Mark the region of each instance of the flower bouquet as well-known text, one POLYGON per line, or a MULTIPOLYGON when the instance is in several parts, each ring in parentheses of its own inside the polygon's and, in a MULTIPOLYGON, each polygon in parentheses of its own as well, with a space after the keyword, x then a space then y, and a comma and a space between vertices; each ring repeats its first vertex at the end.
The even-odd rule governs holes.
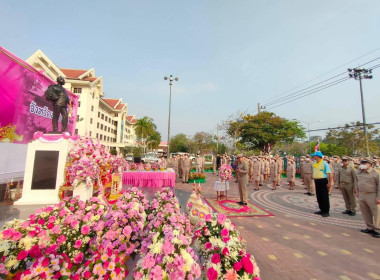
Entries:
POLYGON ((137 169, 140 173, 141 172, 145 170, 144 165, 143 163, 138 163, 137 165, 137 169))
POLYGON ((204 222, 199 224, 197 229, 194 234, 194 245, 200 255, 202 255, 205 260, 203 264, 204 269, 203 274, 204 278, 213 280, 220 279, 250 279, 259 280, 259 269, 255 261, 254 257, 247 253, 245 247, 241 241, 241 237, 235 226, 223 213, 207 215, 204 222))
POLYGON ((132 171, 135 171, 137 168, 138 167, 136 163, 133 163, 129 165, 129 169, 132 171))
POLYGON ((223 164, 219 169, 219 177, 220 177, 222 181, 226 181, 232 178, 233 176, 233 170, 231 166, 227 164, 223 164))
POLYGON ((100 174, 100 170, 99 165, 98 165, 90 158, 84 155, 78 160, 74 162, 68 167, 67 168, 67 175, 68 173, 70 183, 75 187, 78 184, 82 182, 87 182, 87 186, 89 187, 91 180, 95 180, 99 178, 100 174))
POLYGON ((203 173, 197 173, 193 172, 189 174, 189 180, 205 180, 206 178, 205 174, 203 173))
POLYGON ((158 163, 156 162, 154 162, 151 166, 151 168, 155 171, 159 169, 160 167, 158 163))
POLYGON ((148 162, 144 164, 144 168, 146 171, 150 171, 151 167, 151 164, 148 162))
POLYGON ((164 159, 160 161, 159 162, 159 167, 161 171, 164 171, 166 169, 167 165, 166 161, 164 159))

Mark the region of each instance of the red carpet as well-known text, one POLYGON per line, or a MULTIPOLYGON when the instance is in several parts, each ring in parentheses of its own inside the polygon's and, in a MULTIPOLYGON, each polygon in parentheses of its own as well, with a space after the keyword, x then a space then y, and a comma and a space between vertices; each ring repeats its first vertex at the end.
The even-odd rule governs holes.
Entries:
POLYGON ((237 198, 230 198, 226 200, 218 201, 214 198, 203 198, 206 202, 215 212, 222 213, 230 217, 264 217, 275 216, 269 212, 249 201, 248 200, 248 205, 244 206, 237 204, 241 200, 237 198))

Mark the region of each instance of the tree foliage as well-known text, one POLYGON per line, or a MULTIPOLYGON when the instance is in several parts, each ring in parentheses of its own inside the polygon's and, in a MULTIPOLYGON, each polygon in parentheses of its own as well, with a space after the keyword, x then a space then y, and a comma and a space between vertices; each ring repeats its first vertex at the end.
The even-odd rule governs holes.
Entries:
POLYGON ((142 118, 137 120, 136 123, 135 127, 135 131, 137 138, 141 143, 144 148, 144 150, 146 149, 149 137, 152 137, 151 141, 152 145, 156 145, 156 143, 158 148, 159 143, 159 141, 157 145, 158 138, 161 142, 161 137, 160 133, 156 131, 157 127, 153 119, 147 116, 145 116, 142 118))
MULTIPOLYGON (((366 155, 366 142, 363 130, 363 127, 360 122, 354 122, 345 125, 342 129, 333 129, 329 130, 323 142, 329 145, 335 145, 335 150, 337 155, 341 154, 346 155, 361 156, 366 155)), ((379 138, 379 129, 377 129, 372 125, 367 125, 367 133, 368 137, 369 149, 371 154, 379 154, 379 146, 376 141, 377 138, 379 138)), ((321 150, 323 152, 322 147, 321 150)))
POLYGON ((175 153, 178 152, 190 152, 190 141, 186 135, 182 133, 181 133, 174 136, 170 139, 170 148, 171 152, 175 153))
POLYGON ((291 121, 280 117, 271 112, 262 112, 256 115, 245 115, 241 121, 231 123, 230 127, 232 130, 238 126, 238 132, 240 136, 240 142, 246 144, 252 149, 258 149, 263 150, 269 143, 272 148, 279 142, 289 143, 293 142, 297 138, 304 138, 305 134, 302 127, 298 121, 291 121))

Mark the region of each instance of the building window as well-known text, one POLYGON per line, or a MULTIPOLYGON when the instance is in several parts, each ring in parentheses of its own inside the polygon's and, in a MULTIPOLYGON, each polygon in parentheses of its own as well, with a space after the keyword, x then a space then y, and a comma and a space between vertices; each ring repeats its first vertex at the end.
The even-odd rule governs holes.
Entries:
POLYGON ((80 118, 80 116, 78 114, 77 117, 76 121, 78 122, 80 118))
POLYGON ((105 119, 106 123, 108 121, 108 117, 106 115, 105 119))
POLYGON ((82 88, 74 88, 74 93, 81 94, 82 92, 82 88))
POLYGON ((78 135, 78 129, 75 129, 75 135, 78 135))
POLYGON ((103 124, 101 124, 101 128, 99 129, 103 130, 103 124))
POLYGON ((80 107, 81 103, 82 102, 78 101, 78 107, 80 107))
POLYGON ((92 131, 89 132, 90 138, 92 135, 92 131))
POLYGON ((101 133, 100 135, 100 140, 104 139, 103 138, 103 135, 101 133))
POLYGON ((97 128, 99 129, 99 121, 97 124, 97 128))
POLYGON ((92 124, 93 120, 94 119, 90 118, 90 124, 92 124))
POLYGON ((92 104, 91 109, 91 111, 94 111, 94 106, 92 104))
POLYGON ((96 138, 100 137, 99 136, 98 132, 97 134, 96 132, 96 138))
POLYGON ((104 120, 104 114, 102 112, 101 119, 104 120))
POLYGON ((100 118, 100 112, 98 112, 98 118, 100 118))
POLYGON ((108 127, 108 132, 110 132, 110 127, 108 127))

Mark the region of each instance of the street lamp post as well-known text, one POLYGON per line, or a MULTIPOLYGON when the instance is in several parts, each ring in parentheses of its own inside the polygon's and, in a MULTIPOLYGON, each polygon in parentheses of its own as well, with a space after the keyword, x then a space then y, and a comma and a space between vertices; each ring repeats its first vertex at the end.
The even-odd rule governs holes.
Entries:
POLYGON ((308 126, 308 134, 309 150, 309 154, 311 154, 311 149, 312 151, 311 147, 310 134, 310 124, 321 122, 323 121, 321 120, 320 120, 312 122, 308 122, 300 120, 299 121, 307 124, 308 126))
POLYGON ((168 135, 167 140, 168 138, 167 147, 167 157, 169 160, 170 154, 170 128, 171 110, 171 89, 173 82, 173 80, 178 81, 178 77, 174 78, 173 77, 171 74, 168 79, 165 75, 164 80, 168 80, 169 79, 170 92, 169 101, 169 108, 168 125, 168 135))
POLYGON ((369 149, 368 139, 366 123, 365 112, 364 100, 362 86, 362 79, 371 79, 373 78, 371 69, 369 70, 361 68, 357 68, 353 69, 348 69, 349 75, 350 78, 354 78, 355 80, 359 80, 360 87, 361 101, 362 112, 363 124, 364 134, 366 145, 367 156, 369 157, 370 156, 369 149))

